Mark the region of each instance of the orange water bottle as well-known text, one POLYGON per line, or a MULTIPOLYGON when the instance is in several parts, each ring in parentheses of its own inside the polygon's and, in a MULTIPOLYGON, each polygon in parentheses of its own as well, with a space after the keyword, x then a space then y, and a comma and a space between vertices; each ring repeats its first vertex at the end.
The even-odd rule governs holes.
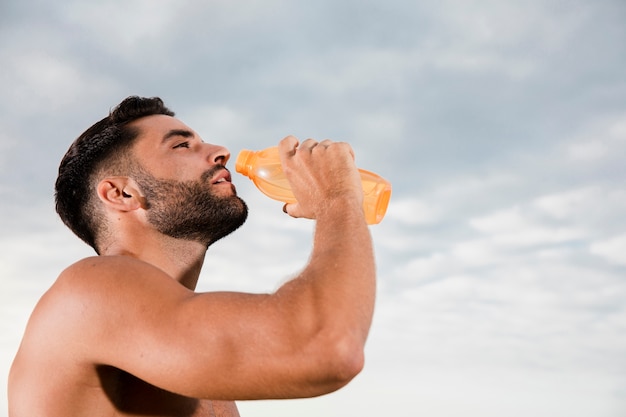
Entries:
MULTIPOLYGON (((271 198, 286 203, 292 203, 296 202, 288 181, 282 170, 279 156, 278 147, 274 146, 260 151, 242 150, 236 160, 236 171, 249 177, 262 192, 271 198)), ((391 194, 391 185, 389 181, 372 172, 359 169, 364 193, 364 208, 367 224, 378 224, 385 215, 391 194)))

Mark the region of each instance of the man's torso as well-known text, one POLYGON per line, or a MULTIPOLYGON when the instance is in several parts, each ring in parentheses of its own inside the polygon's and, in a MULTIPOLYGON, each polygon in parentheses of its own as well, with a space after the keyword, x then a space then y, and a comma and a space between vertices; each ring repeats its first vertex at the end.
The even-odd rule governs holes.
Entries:
POLYGON ((57 373, 40 368, 34 372, 29 367, 42 360, 28 362, 28 358, 18 354, 14 363, 9 382, 9 393, 10 417, 22 417, 35 415, 61 416, 66 417, 88 413, 91 417, 137 416, 200 417, 239 417, 235 403, 231 401, 214 401, 189 398, 166 391, 151 385, 121 370, 107 366, 94 366, 92 371, 87 370, 83 376, 75 375, 76 379, 67 382, 73 371, 59 363, 57 373), (91 377, 83 378, 90 373, 91 377), (36 381, 33 377, 39 377, 36 381))
MULTIPOLYGON (((209 416, 239 416, 234 402, 201 400, 178 395, 153 386, 132 375, 113 366, 99 365, 91 353, 97 348, 88 342, 84 327, 80 328, 83 333, 74 330, 74 324, 82 319, 84 305, 93 305, 93 299, 73 297, 74 286, 57 282, 41 299, 30 318, 21 345, 13 363, 9 377, 9 417, 29 417, 33 416, 66 417, 87 415, 91 417, 138 416, 202 417, 209 416)), ((175 372, 175 368, 156 362, 152 365, 155 369, 164 368, 163 372, 175 372)), ((105 323, 88 323, 90 327, 102 329, 105 323)), ((98 290, 87 286, 87 294, 97 294, 98 290)), ((86 277, 81 282, 94 282, 94 278, 86 277)), ((119 355, 129 354, 120 350, 119 355)))

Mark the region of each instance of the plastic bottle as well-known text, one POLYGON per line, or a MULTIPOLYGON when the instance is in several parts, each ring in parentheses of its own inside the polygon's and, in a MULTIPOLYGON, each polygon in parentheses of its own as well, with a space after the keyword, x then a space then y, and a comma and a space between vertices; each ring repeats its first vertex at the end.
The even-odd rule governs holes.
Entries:
MULTIPOLYGON (((236 171, 249 177, 262 192, 273 199, 287 203, 294 203, 296 200, 291 190, 289 182, 283 172, 277 147, 271 147, 260 151, 242 150, 236 160, 236 171)), ((376 174, 359 168, 364 192, 364 208, 367 224, 378 224, 385 215, 391 194, 391 186, 390 182, 376 174)))

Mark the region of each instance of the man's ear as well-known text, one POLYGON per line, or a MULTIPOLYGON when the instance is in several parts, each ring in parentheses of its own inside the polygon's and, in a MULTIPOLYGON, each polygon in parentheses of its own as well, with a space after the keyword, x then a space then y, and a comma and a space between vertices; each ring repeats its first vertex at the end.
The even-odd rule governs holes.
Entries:
POLYGON ((122 176, 116 176, 114 177, 106 177, 98 183, 97 190, 98 198, 107 206, 120 211, 130 211, 142 208, 146 209, 145 198, 141 193, 135 181, 128 177, 122 176))

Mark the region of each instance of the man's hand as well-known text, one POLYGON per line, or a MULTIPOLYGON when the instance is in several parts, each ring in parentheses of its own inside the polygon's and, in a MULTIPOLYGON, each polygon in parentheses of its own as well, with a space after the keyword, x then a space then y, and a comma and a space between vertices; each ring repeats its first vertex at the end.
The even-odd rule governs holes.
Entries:
POLYGON ((296 199, 298 203, 286 204, 284 210, 293 217, 301 217, 317 219, 332 211, 337 202, 343 202, 342 207, 354 205, 355 209, 362 210, 363 198, 363 192, 360 177, 354 159, 354 152, 349 144, 342 142, 333 142, 329 140, 325 140, 319 143, 312 139, 307 139, 300 144, 297 138, 293 136, 288 136, 279 143, 279 150, 282 167, 289 181, 296 199))

